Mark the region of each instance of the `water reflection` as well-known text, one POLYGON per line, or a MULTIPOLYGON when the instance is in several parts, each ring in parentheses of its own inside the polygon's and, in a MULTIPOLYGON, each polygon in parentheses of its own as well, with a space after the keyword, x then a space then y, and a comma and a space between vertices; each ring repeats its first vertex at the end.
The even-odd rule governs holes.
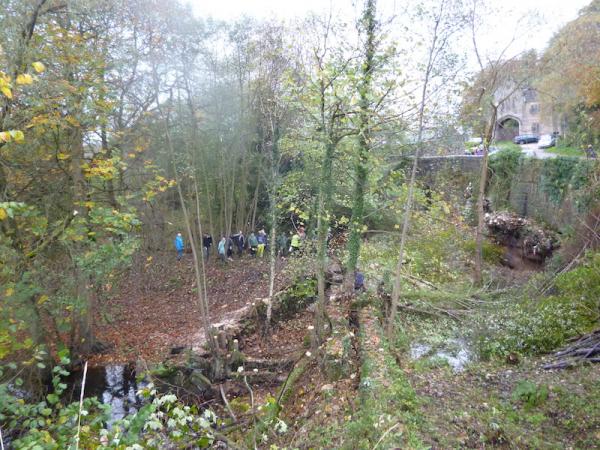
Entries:
MULTIPOLYGON (((111 406, 111 416, 110 423, 123 418, 129 414, 136 413, 143 403, 142 398, 137 395, 137 391, 145 386, 145 381, 137 382, 136 377, 135 366, 131 365, 108 365, 103 367, 89 368, 88 370, 85 388, 85 397, 96 397, 104 404, 111 406)), ((79 398, 81 383, 81 374, 78 374, 78 380, 73 390, 75 398, 79 398)))
POLYGON ((423 343, 413 343, 410 348, 410 354, 412 359, 418 359, 426 357, 432 359, 441 359, 445 360, 455 373, 463 371, 468 363, 474 359, 474 354, 464 339, 458 338, 447 340, 443 348, 433 348, 431 345, 423 343))

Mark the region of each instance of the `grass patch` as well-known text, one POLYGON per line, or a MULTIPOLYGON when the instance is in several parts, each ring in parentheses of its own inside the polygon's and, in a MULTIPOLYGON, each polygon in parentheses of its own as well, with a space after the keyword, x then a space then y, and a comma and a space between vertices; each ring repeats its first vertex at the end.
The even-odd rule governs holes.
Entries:
POLYGON ((556 154, 560 156, 579 157, 585 157, 585 151, 576 147, 559 145, 559 146, 549 148, 544 150, 550 153, 556 154))
POLYGON ((419 410, 419 400, 404 372, 397 364, 390 351, 377 320, 372 320, 368 326, 361 329, 361 347, 363 351, 363 364, 361 368, 361 379, 357 411, 345 426, 346 440, 342 448, 354 449, 371 448, 376 445, 380 448, 425 448, 417 432, 421 425, 422 419, 419 410))
POLYGON ((517 367, 483 363, 474 365, 467 371, 458 375, 450 373, 442 368, 432 368, 426 376, 416 370, 410 374, 410 380, 422 402, 422 412, 427 428, 426 441, 432 448, 483 448, 532 449, 597 448, 600 419, 600 387, 597 368, 591 366, 578 368, 572 371, 554 372, 539 371, 539 361, 528 361, 517 367))
POLYGON ((521 152, 521 148, 520 145, 515 144, 511 141, 500 141, 493 144, 501 150, 509 150, 521 152))

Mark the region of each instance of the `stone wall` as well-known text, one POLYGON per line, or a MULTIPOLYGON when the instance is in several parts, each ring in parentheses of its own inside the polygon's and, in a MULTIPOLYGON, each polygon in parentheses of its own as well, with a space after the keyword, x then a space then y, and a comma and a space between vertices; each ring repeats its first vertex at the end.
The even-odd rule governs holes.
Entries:
MULTIPOLYGON (((544 164, 552 164, 560 159, 548 160, 529 158, 522 158, 510 184, 510 190, 506 198, 501 199, 497 198, 498 194, 491 188, 488 196, 492 202, 491 206, 493 210, 509 209, 522 216, 546 223, 558 229, 574 224, 579 213, 576 198, 576 193, 567 187, 561 199, 551 198, 544 186, 544 178, 549 175, 544 170, 544 164)), ((473 196, 477 195, 479 175, 482 161, 481 157, 456 155, 441 157, 424 157, 419 160, 418 169, 419 178, 427 186, 434 190, 444 193, 451 201, 461 203, 465 202, 465 192, 471 183, 473 196)), ((586 160, 579 160, 584 165, 586 160)))
POLYGON ((517 173, 513 177, 509 199, 510 209, 521 216, 533 218, 538 221, 542 221, 559 229, 574 224, 578 213, 572 192, 568 189, 562 199, 553 199, 544 188, 544 174, 543 165, 549 163, 542 159, 526 158, 521 160, 517 173))
POLYGON ((477 156, 465 155, 451 155, 449 156, 433 156, 423 157, 419 159, 418 169, 421 176, 427 176, 427 174, 433 174, 444 171, 449 171, 458 173, 477 174, 481 168, 482 158, 477 156))

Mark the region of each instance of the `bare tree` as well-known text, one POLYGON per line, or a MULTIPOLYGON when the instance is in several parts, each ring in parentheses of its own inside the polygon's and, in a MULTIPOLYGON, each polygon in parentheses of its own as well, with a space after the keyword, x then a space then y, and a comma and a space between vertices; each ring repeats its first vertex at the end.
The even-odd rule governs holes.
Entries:
POLYGON ((449 83, 456 75, 455 67, 448 61, 452 59, 453 54, 450 48, 453 36, 459 32, 464 22, 464 18, 460 5, 452 0, 438 0, 430 13, 426 14, 427 28, 432 30, 427 43, 426 60, 422 76, 421 93, 418 107, 417 128, 417 135, 407 197, 404 207, 404 213, 399 251, 391 302, 391 308, 387 325, 387 335, 392 337, 400 294, 402 278, 402 270, 404 259, 404 252, 410 223, 419 157, 423 147, 423 138, 426 116, 426 106, 434 100, 431 96, 432 84, 436 82, 444 84, 449 83))
POLYGON ((480 284, 482 280, 483 249, 483 233, 485 221, 485 195, 487 183, 489 154, 489 149, 494 137, 499 107, 517 92, 528 86, 537 67, 537 59, 535 54, 519 53, 510 57, 506 56, 517 37, 516 32, 495 58, 489 58, 484 62, 478 39, 477 32, 481 19, 482 2, 478 0, 473 0, 469 16, 472 45, 480 71, 474 83, 468 90, 465 97, 466 110, 482 139, 483 154, 479 180, 477 204, 476 251, 473 279, 475 284, 480 284))

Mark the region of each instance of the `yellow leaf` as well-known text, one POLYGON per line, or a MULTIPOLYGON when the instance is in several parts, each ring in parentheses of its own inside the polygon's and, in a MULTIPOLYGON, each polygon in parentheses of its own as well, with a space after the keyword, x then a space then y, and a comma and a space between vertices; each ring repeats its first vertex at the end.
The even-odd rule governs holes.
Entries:
POLYGON ((130 158, 134 158, 137 156, 133 153, 129 153, 128 156, 130 158))
POLYGON ((10 141, 11 138, 9 133, 7 132, 0 132, 0 141, 5 142, 6 142, 10 141))
POLYGON ((25 138, 24 133, 20 130, 12 130, 9 132, 15 142, 19 143, 23 142, 25 138))
POLYGON ((38 305, 41 305, 46 302, 49 298, 50 297, 46 295, 42 295, 38 300, 38 305))
POLYGON ((84 201, 84 206, 88 209, 90 209, 94 207, 95 206, 95 202, 91 201, 86 201, 85 203, 84 201))
POLYGON ((2 86, 1 88, 0 86, 0 90, 7 98, 12 99, 13 97, 12 92, 10 88, 6 86, 2 86))
POLYGON ((0 208, 0 221, 5 220, 7 218, 7 214, 5 210, 6 209, 0 208))
POLYGON ((14 292, 14 289, 12 288, 8 288, 7 290, 6 288, 5 295, 8 297, 12 296, 14 292))
POLYGON ((71 125, 75 127, 81 126, 78 120, 72 116, 67 116, 65 120, 71 125))
POLYGON ((29 74, 19 74, 16 79, 16 83, 20 85, 29 85, 33 83, 33 79, 31 75, 29 74))
POLYGON ((37 73, 41 73, 45 71, 45 65, 41 62, 37 61, 39 62, 34 62, 33 61, 32 66, 37 73))
POLYGON ((57 154, 57 158, 60 160, 65 160, 69 158, 71 156, 69 155, 61 152, 57 154))
POLYGON ((151 262, 153 258, 152 256, 148 256, 147 258, 147 262, 151 262))

